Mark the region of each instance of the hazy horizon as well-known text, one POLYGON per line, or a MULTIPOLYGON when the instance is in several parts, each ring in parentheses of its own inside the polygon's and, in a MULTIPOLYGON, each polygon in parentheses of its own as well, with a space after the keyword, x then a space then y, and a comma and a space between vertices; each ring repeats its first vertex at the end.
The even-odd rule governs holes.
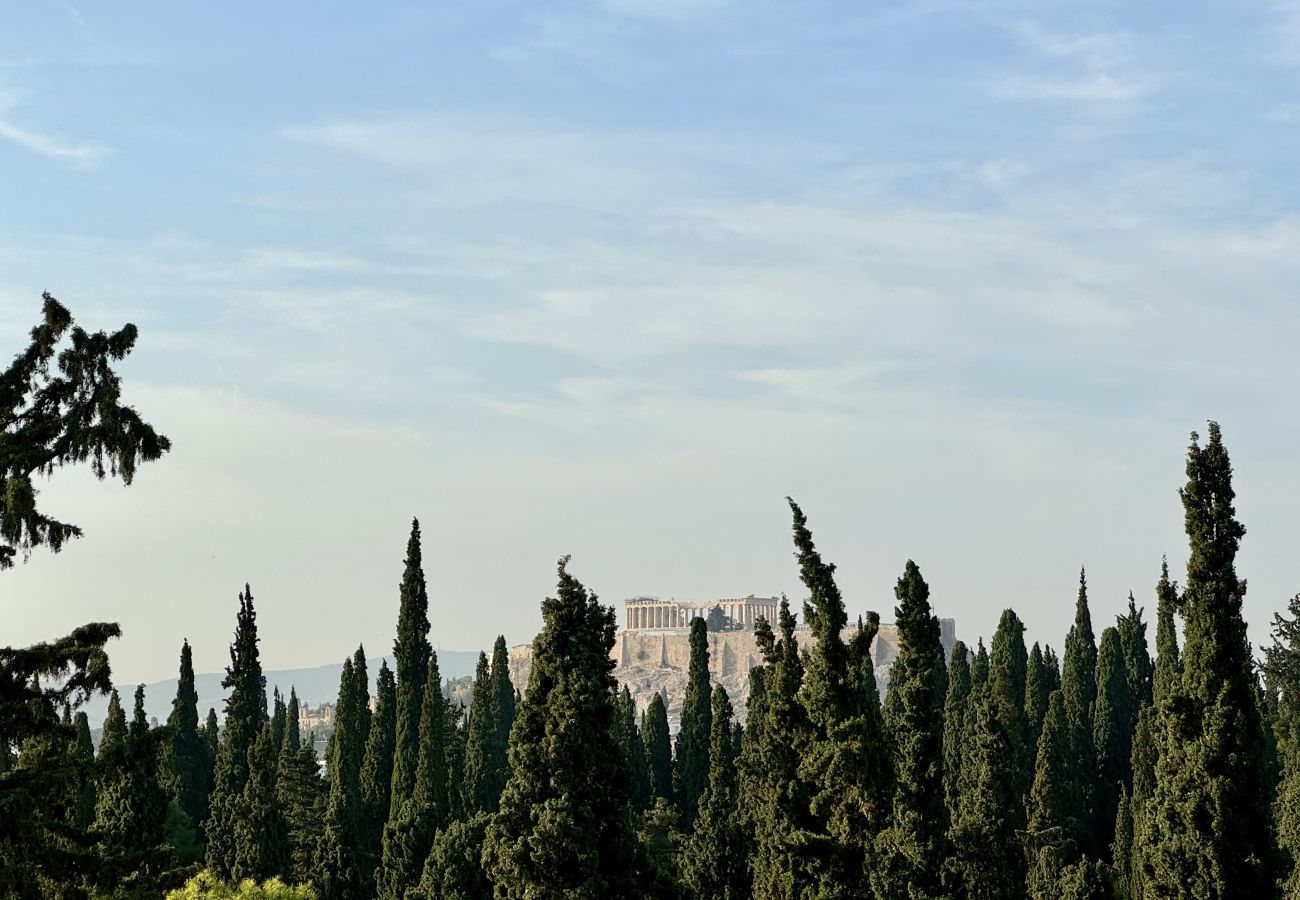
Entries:
POLYGON ((41 485, 43 510, 84 526, 87 537, 0 575, 5 645, 52 639, 89 620, 119 620, 125 636, 110 645, 115 681, 130 684, 173 678, 184 637, 201 672, 226 665, 240 589, 252 585, 266 667, 296 668, 391 651, 407 529, 421 518, 434 647, 467 651, 532 640, 560 558, 608 604, 639 594, 700 598, 756 593, 802 599, 784 496, 797 498, 855 616, 869 608, 892 620, 894 582, 910 557, 932 587, 931 602, 972 643, 1013 606, 1035 640, 1061 647, 1084 565, 1098 632, 1135 596, 1151 621, 1162 553, 1181 582, 1186 554, 1179 497, 1188 433, 1217 419, 1235 466, 1251 644, 1267 642, 1269 620, 1300 587, 1292 543, 1300 474, 1291 388, 1300 376, 1300 199, 1292 151, 1300 132, 1300 9, 1293 3, 1194 4, 1171 9, 915 0, 852 14, 837 4, 602 1, 537 6, 260 8, 255 21, 223 10, 28 5, 13 11, 0 41, 0 161, 7 208, 0 230, 0 354, 19 351, 48 289, 90 330, 139 325, 138 350, 120 366, 126 399, 175 444, 128 488, 68 469, 41 485))

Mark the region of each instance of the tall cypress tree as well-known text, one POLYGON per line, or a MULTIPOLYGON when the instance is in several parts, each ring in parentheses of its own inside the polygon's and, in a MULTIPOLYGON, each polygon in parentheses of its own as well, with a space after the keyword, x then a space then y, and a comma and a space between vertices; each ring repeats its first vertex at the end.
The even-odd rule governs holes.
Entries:
POLYGON ((279 689, 276 685, 273 690, 271 711, 270 715, 271 745, 278 750, 283 742, 285 730, 287 726, 287 710, 285 702, 279 689))
POLYGON ((286 880, 293 884, 311 881, 315 875, 315 851, 323 826, 326 789, 320 775, 312 735, 304 742, 300 740, 298 724, 299 708, 296 690, 292 690, 286 709, 285 737, 279 749, 275 795, 286 824, 288 837, 285 867, 286 880))
MULTIPOLYGON (((1033 754, 1029 748, 1029 727, 1026 715, 1026 701, 1028 656, 1023 637, 1024 625, 1012 609, 1003 610, 993 638, 989 670, 990 688, 997 713, 1012 747, 1012 760, 1015 766, 1017 794, 1022 797, 1028 793, 1033 774, 1029 767, 1033 754)), ((1017 824, 1023 826, 1023 807, 1017 813, 1017 824)))
POLYGON ((1289 617, 1276 613, 1273 620, 1272 643, 1266 650, 1264 669, 1269 698, 1276 707, 1275 730, 1279 756, 1283 764, 1283 775, 1277 791, 1275 810, 1279 846, 1286 856, 1286 870, 1282 873, 1287 897, 1300 896, 1300 866, 1295 865, 1300 858, 1300 594, 1288 602, 1289 617))
POLYGON ((682 832, 688 833, 693 830, 701 796, 708 784, 710 767, 709 762, 711 721, 708 636, 704 619, 697 617, 690 624, 688 677, 674 759, 673 781, 682 832))
POLYGON ((1154 667, 1146 636, 1147 626, 1142 617, 1144 610, 1137 607, 1132 592, 1129 593, 1127 612, 1117 618, 1117 628, 1124 662, 1129 695, 1132 699, 1133 721, 1135 725, 1138 711, 1144 706, 1153 702, 1153 681, 1154 667))
POLYGON ((491 794, 491 782, 494 745, 498 734, 488 662, 486 654, 480 652, 476 668, 468 724, 465 758, 465 776, 464 795, 468 813, 494 811, 498 797, 491 794))
POLYGON ((1156 637, 1157 655, 1153 676, 1153 695, 1155 703, 1160 703, 1170 697, 1182 676, 1182 663, 1175 621, 1175 614, 1180 603, 1177 585, 1170 581, 1167 560, 1162 559, 1161 575, 1157 585, 1157 630, 1156 637))
POLYGON ((234 875, 238 850, 235 828, 242 814, 242 801, 249 778, 249 752, 263 725, 268 722, 265 680, 260 662, 255 610, 251 591, 247 585, 240 595, 234 642, 230 649, 230 661, 222 686, 232 691, 226 701, 225 727, 216 760, 206 850, 206 866, 221 878, 229 879, 234 875))
POLYGON ((99 754, 102 758, 125 740, 127 732, 127 722, 117 689, 111 689, 106 717, 102 726, 100 743, 98 750, 99 754))
POLYGON ((1025 842, 1029 865, 1028 880, 1029 896, 1035 900, 1055 900, 1062 871, 1080 859, 1084 824, 1080 820, 1082 802, 1080 783, 1071 770, 1076 763, 1072 731, 1066 716, 1063 693, 1058 690, 1051 693, 1038 746, 1036 771, 1027 806, 1028 820, 1025 842))
POLYGON ((419 755, 414 788, 410 796, 402 798, 394 796, 393 803, 400 803, 396 816, 391 817, 384 830, 381 863, 376 873, 377 896, 383 900, 402 900, 406 892, 419 882, 436 833, 448 820, 445 735, 446 707, 441 691, 441 681, 436 654, 430 654, 421 706, 419 755))
POLYGON ((891 671, 891 685, 898 699, 898 711, 893 730, 896 749, 894 768, 896 782, 891 825, 876 840, 881 866, 872 879, 877 898, 917 899, 942 897, 941 870, 946 857, 947 815, 944 788, 944 696, 943 657, 939 623, 928 601, 929 589, 915 563, 909 560, 894 590, 900 605, 895 609, 900 651, 891 671))
POLYGON ((637 725, 635 702, 628 687, 624 685, 617 699, 615 726, 615 733, 624 755, 630 781, 630 801, 634 812, 639 813, 644 811, 650 801, 650 790, 645 751, 637 725))
POLYGON ((733 737, 732 720, 733 710, 724 687, 720 684, 713 689, 710 726, 709 781, 700 804, 700 811, 694 832, 686 841, 682 854, 682 880, 693 896, 702 900, 739 900, 749 895, 751 880, 749 865, 750 850, 748 830, 738 815, 739 793, 737 766, 738 747, 733 737))
POLYGON ((1025 859, 1015 824, 1022 801, 1016 792, 1017 773, 1010 738, 1006 735, 990 690, 978 689, 972 697, 966 747, 967 758, 963 767, 957 818, 952 829, 953 856, 945 871, 946 891, 951 895, 988 900, 1022 900, 1025 889, 1025 859))
POLYGON ((239 815, 235 822, 235 860, 232 869, 232 880, 239 881, 250 878, 258 882, 285 875, 290 861, 291 846, 288 828, 276 791, 278 772, 278 752, 269 718, 255 739, 248 753, 248 777, 239 806, 239 815))
POLYGON ((1113 841, 1118 799, 1122 787, 1125 791, 1131 783, 1131 760, 1134 719, 1134 703, 1130 693, 1128 674, 1119 632, 1112 626, 1102 631, 1097 668, 1098 693, 1094 709, 1093 751, 1097 767, 1096 810, 1094 824, 1098 831, 1094 847, 1107 848, 1113 841))
MULTIPOLYGON (((404 571, 399 590, 399 613, 394 650, 397 687, 396 732, 391 797, 394 804, 403 802, 412 795, 419 759, 422 696, 426 685, 431 648, 428 638, 429 627, 427 590, 423 571, 419 522, 414 518, 407 546, 404 571)), ((390 811, 391 818, 396 809, 390 811)))
POLYGON ((962 740, 969 698, 972 690, 971 680, 970 655, 964 642, 958 640, 954 644, 949 667, 948 688, 944 702, 943 771, 945 802, 949 822, 956 818, 959 782, 963 763, 962 740))
POLYGON ((197 696, 190 644, 185 640, 181 649, 178 686, 171 713, 168 720, 170 739, 162 780, 168 793, 197 829, 201 829, 208 817, 209 801, 212 785, 214 759, 210 756, 209 749, 199 730, 197 696))
POLYGON ((979 688, 988 683, 990 662, 988 653, 981 637, 977 642, 977 647, 971 663, 971 670, 972 688, 979 688))
POLYGON ((1037 742, 1041 733, 1051 693, 1054 689, 1052 677, 1048 669, 1038 642, 1035 642, 1029 653, 1026 675, 1026 687, 1025 714, 1030 755, 1031 771, 1036 771, 1037 742))
POLYGON ((1194 432, 1187 456, 1187 482, 1181 493, 1190 548, 1186 586, 1181 599, 1185 641, 1182 672, 1159 705, 1161 736, 1153 810, 1154 840, 1148 861, 1148 889, 1158 897, 1211 899, 1233 897, 1267 898, 1275 896, 1276 856, 1264 736, 1241 603, 1247 586, 1236 575, 1234 560, 1245 529, 1235 517, 1232 469, 1217 423, 1209 423, 1209 441, 1203 448, 1194 432))
POLYGON ((649 791, 648 799, 651 804, 659 797, 671 803, 673 799, 672 780, 671 740, 665 705, 661 694, 656 693, 647 706, 642 718, 641 735, 643 741, 649 791))
POLYGON ((492 745, 492 763, 489 769, 488 795, 492 797, 492 810, 495 811, 501 793, 509 776, 509 763, 507 751, 511 729, 515 718, 516 693, 510 677, 509 658, 504 636, 498 635, 494 644, 490 674, 492 686, 493 718, 497 726, 497 736, 492 745))
POLYGON ((343 663, 335 715, 335 728, 330 742, 327 760, 329 789, 323 831, 316 858, 317 884, 324 900, 339 900, 363 895, 369 879, 364 872, 367 863, 373 863, 363 844, 365 833, 360 783, 360 772, 363 754, 363 721, 358 684, 365 676, 364 669, 360 672, 349 657, 343 663))
POLYGON ((389 814, 396 722, 396 686, 393 672, 382 660, 377 679, 376 704, 366 744, 364 759, 360 775, 362 836, 360 843, 366 857, 362 872, 367 890, 372 894, 374 871, 380 858, 383 827, 389 814))
MULTIPOLYGON (((1093 710, 1097 692, 1096 681, 1097 651, 1088 602, 1085 574, 1081 569, 1075 619, 1066 639, 1062 675, 1064 710, 1075 755, 1069 774, 1077 780, 1077 790, 1086 811, 1096 809, 1097 795, 1096 764, 1093 749, 1093 710)), ((1099 831, 1094 815, 1088 814, 1082 826, 1082 838, 1085 852, 1090 853, 1100 848, 1092 842, 1099 831)))
POLYGON ((211 763, 214 767, 219 748, 220 732, 216 713, 214 708, 210 707, 201 734, 207 746, 211 763))
POLYGON ((84 711, 78 711, 73 721, 74 734, 71 753, 76 768, 73 782, 70 823, 77 832, 84 833, 90 828, 94 818, 95 806, 95 785, 93 777, 95 754, 87 716, 84 711))
POLYGON ((527 693, 511 733, 509 750, 512 772, 484 842, 483 864, 500 900, 541 896, 631 897, 638 892, 639 863, 629 803, 629 784, 613 730, 615 688, 610 657, 616 630, 616 616, 567 571, 568 557, 559 560, 557 595, 542 602, 543 629, 534 641, 534 658, 527 693))
POLYGON ((848 618, 834 575, 835 565, 825 562, 815 547, 802 510, 792 499, 786 498, 793 515, 793 535, 801 580, 810 593, 802 612, 814 638, 799 695, 809 726, 809 743, 802 776, 808 780, 809 815, 813 833, 799 860, 809 884, 836 884, 847 895, 861 895, 866 889, 864 874, 871 857, 873 838, 888 822, 892 785, 889 779, 889 754, 874 690, 868 692, 850 661, 850 651, 841 637, 848 618))
POLYGON ((106 777, 97 795, 93 831, 97 839, 101 868, 91 877, 102 883, 115 884, 129 877, 138 885, 148 884, 147 878, 159 874, 165 861, 162 835, 168 799, 158 777, 158 754, 160 733, 150 731, 144 708, 144 685, 136 688, 133 717, 123 737, 105 745, 101 751, 106 777))

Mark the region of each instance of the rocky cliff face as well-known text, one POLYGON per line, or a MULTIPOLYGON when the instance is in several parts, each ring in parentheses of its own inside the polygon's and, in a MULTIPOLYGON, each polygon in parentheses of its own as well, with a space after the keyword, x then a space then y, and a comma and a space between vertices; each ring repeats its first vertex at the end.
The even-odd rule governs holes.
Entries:
MULTIPOLYGON (((686 628, 640 631, 623 631, 617 635, 611 655, 616 664, 614 676, 630 689, 640 712, 644 710, 654 693, 663 694, 667 706, 670 726, 676 729, 685 692, 689 659, 689 633, 686 628)), ((724 686, 742 722, 747 709, 750 670, 762 662, 753 630, 709 633, 710 668, 711 680, 724 686)), ((883 693, 889 670, 897 656, 897 630, 892 624, 884 624, 871 647, 878 683, 883 693)), ((510 649, 510 667, 512 682, 525 693, 532 664, 532 649, 529 644, 510 649)), ((947 652, 951 652, 955 631, 952 620, 941 620, 943 643, 947 652)), ((811 632, 800 630, 795 634, 802 647, 812 644, 811 632)), ((846 640, 852 635, 852 629, 846 629, 844 636, 846 640)))

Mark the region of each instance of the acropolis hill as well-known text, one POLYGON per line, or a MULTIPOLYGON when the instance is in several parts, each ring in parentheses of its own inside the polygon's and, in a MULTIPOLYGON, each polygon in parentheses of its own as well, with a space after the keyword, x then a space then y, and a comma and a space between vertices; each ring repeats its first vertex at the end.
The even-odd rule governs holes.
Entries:
MULTIPOLYGON (((616 664, 614 676, 631 690, 639 711, 643 711, 655 692, 664 694, 670 723, 675 730, 685 692, 689 654, 689 623, 697 616, 709 623, 710 674, 713 682, 723 684, 741 720, 747 708, 749 671, 762 661, 755 639, 754 624, 760 616, 774 623, 780 602, 777 598, 751 596, 699 601, 638 597, 625 601, 623 629, 617 634, 611 656, 616 664)), ((895 625, 882 623, 871 650, 878 683, 883 690, 890 669, 898 654, 898 635, 895 625)), ((526 689, 532 662, 532 646, 524 645, 510 649, 511 680, 522 691, 526 689)), ((941 640, 946 653, 951 653, 955 638, 955 620, 940 618, 941 640)), ((795 637, 803 647, 813 643, 811 632, 800 626, 795 637)), ((851 637, 853 627, 842 632, 846 641, 851 637)))

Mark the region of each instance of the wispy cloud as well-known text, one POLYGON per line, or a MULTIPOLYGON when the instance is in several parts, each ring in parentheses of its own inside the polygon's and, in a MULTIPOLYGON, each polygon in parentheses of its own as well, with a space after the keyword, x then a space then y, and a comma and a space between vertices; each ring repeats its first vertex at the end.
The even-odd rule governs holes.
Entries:
POLYGON ((1031 70, 1011 73, 995 80, 992 94, 1000 99, 1023 100, 1062 100, 1099 103, 1130 101, 1150 94, 1159 84, 1159 79, 1142 65, 1135 36, 1125 32, 1097 32, 1065 33, 1049 30, 1034 22, 1020 21, 1011 26, 1011 34, 1037 61, 1031 70))
POLYGON ((45 157, 72 163, 78 166, 91 166, 110 152, 109 148, 96 142, 76 141, 22 127, 13 121, 10 114, 22 93, 15 91, 6 91, 0 86, 0 138, 45 157))

